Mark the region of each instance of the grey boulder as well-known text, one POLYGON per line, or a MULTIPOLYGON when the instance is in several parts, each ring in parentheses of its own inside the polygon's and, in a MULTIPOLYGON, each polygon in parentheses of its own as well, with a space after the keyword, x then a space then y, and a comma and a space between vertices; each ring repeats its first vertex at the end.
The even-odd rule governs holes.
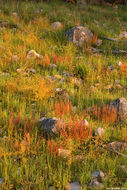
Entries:
POLYGON ((94 35, 93 34, 86 26, 77 26, 75 27, 74 27, 66 31, 65 34, 68 38, 69 41, 80 47, 84 45, 84 43, 86 43, 90 41, 92 41, 94 35))

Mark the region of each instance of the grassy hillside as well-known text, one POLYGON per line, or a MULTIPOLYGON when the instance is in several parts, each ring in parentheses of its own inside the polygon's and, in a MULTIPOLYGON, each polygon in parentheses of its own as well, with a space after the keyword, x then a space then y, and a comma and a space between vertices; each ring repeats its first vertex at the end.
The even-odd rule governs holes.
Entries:
POLYGON ((120 5, 115 8, 111 6, 76 5, 60 1, 44 2, 39 3, 28 1, 10 1, 1 0, 0 3, 0 182, 0 189, 46 190, 51 186, 55 189, 67 189, 67 183, 78 181, 83 190, 88 189, 88 185, 91 180, 91 172, 98 170, 102 170, 106 176, 103 182, 104 188, 119 187, 127 188, 127 159, 123 156, 108 150, 103 146, 110 142, 119 141, 127 142, 127 137, 126 122, 120 122, 117 118, 116 110, 110 108, 106 105, 114 100, 121 97, 127 98, 127 54, 113 54, 112 51, 127 50, 127 39, 121 37, 120 33, 127 30, 127 17, 126 13, 127 7, 120 5), (102 39, 102 44, 98 47, 92 46, 103 51, 100 53, 93 53, 91 50, 91 44, 86 44, 82 47, 77 47, 73 44, 69 42, 65 34, 66 30, 79 25, 84 25, 94 32, 94 40, 102 39), (59 118, 63 121, 64 126, 59 135, 54 138, 43 133, 40 129, 38 122, 41 117, 51 118, 55 117, 59 118), (104 132, 102 136, 94 135, 97 127, 103 128, 104 132), (52 26, 52 23, 58 21, 62 23, 62 27, 57 29, 52 26), (38 57, 29 53, 33 49, 38 53, 38 57), (83 119, 88 120, 89 126, 83 126, 83 119), (117 39, 115 42, 104 39, 104 37, 113 39, 117 39), (68 125, 68 131, 66 131, 65 125, 68 125))

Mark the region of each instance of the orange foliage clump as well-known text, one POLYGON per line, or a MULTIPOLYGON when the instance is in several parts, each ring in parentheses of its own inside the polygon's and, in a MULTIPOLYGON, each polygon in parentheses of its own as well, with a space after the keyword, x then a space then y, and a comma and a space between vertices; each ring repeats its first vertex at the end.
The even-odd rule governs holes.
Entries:
POLYGON ((72 110, 72 104, 69 100, 67 101, 68 100, 63 101, 61 100, 60 102, 55 104, 55 114, 56 116, 61 118, 65 115, 70 115, 72 110))
POLYGON ((104 122, 109 124, 110 123, 116 122, 117 120, 117 110, 114 106, 114 108, 111 108, 107 105, 102 106, 104 107, 97 107, 97 106, 92 108, 91 112, 92 114, 95 118, 100 120, 104 122))

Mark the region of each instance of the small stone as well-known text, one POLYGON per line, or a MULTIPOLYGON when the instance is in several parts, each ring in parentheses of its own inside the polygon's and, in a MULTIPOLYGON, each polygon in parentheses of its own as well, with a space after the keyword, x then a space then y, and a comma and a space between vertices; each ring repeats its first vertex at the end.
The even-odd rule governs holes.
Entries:
POLYGON ((30 72, 34 74, 36 73, 36 69, 30 68, 32 69, 29 69, 30 72))
POLYGON ((102 40, 98 39, 96 42, 96 46, 100 46, 102 44, 102 40))
POLYGON ((90 184, 88 185, 91 187, 97 189, 103 189, 104 187, 104 185, 96 180, 92 180, 90 184))
POLYGON ((15 12, 13 12, 12 15, 13 16, 18 19, 19 19, 19 17, 17 13, 15 12))
POLYGON ((3 183, 3 178, 0 178, 0 185, 4 184, 3 183))
POLYGON ((56 190, 56 188, 52 186, 51 186, 47 189, 50 190, 56 190))
POLYGON ((5 27, 5 28, 9 26, 9 22, 5 20, 0 20, 0 27, 3 27, 1 28, 5 27))
POLYGON ((102 136, 104 133, 104 129, 100 127, 98 127, 95 131, 95 135, 100 136, 102 136))
POLYGON ((88 121, 85 119, 83 121, 83 125, 88 127, 89 125, 88 121))
POLYGON ((121 32, 120 37, 123 38, 127 39, 127 32, 126 31, 122 31, 124 32, 121 32))
POLYGON ((64 90, 60 88, 56 88, 55 91, 59 93, 63 91, 64 90))
POLYGON ((17 55, 13 55, 12 57, 12 61, 17 62, 18 60, 18 56, 17 55))
POLYGON ((109 144, 105 145, 107 149, 116 151, 127 150, 127 143, 123 142, 110 142, 112 143, 107 143, 109 144))
POLYGON ((43 11, 44 10, 40 8, 36 8, 38 9, 35 9, 35 13, 37 14, 41 14, 43 11))
POLYGON ((58 29, 62 28, 63 26, 61 22, 55 22, 51 24, 53 28, 58 29))
POLYGON ((10 73, 9 73, 4 72, 0 74, 0 76, 4 76, 7 77, 5 76, 9 77, 10 75, 10 73))
POLYGON ((119 66, 123 65, 122 64, 122 62, 120 61, 116 64, 119 66))
POLYGON ((108 67, 112 72, 113 70, 114 69, 112 65, 108 66, 108 67))
POLYGON ((81 190, 81 184, 80 186, 79 182, 75 182, 67 184, 66 189, 67 190, 81 190))
POLYGON ((54 64, 49 64, 49 67, 52 69, 54 69, 58 67, 54 64))
POLYGON ((58 156, 60 156, 64 158, 66 158, 70 156, 71 152, 70 150, 64 149, 58 149, 58 156))
POLYGON ((27 56, 28 59, 35 58, 33 59, 38 58, 43 58, 43 56, 39 54, 34 50, 30 50, 27 55, 27 56))
POLYGON ((127 173, 127 167, 125 165, 121 165, 120 167, 122 171, 122 172, 127 173))
POLYGON ((114 9, 118 9, 118 5, 116 5, 115 4, 114 9))
POLYGON ((96 178, 100 177, 103 178, 104 178, 105 174, 100 170, 96 171, 95 171, 91 173, 91 177, 96 178))

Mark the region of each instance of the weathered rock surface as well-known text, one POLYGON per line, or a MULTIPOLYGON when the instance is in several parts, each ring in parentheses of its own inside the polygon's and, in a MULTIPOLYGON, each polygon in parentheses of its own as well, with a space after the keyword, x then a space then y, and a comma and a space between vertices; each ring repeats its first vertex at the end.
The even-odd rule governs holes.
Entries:
POLYGON ((116 151, 125 150, 126 149, 127 151, 127 143, 123 142, 110 142, 112 143, 108 143, 106 146, 107 149, 116 151))
POLYGON ((95 134, 97 136, 102 136, 104 133, 104 129, 100 127, 98 127, 97 129, 96 127, 95 134))
POLYGON ((28 59, 35 58, 33 59, 38 58, 43 58, 43 56, 39 54, 34 50, 30 50, 27 55, 27 56, 28 59))
POLYGON ((112 102, 111 102, 110 106, 112 107, 116 107, 118 115, 118 118, 122 121, 127 121, 127 100, 124 98, 119 98, 117 99, 112 102))
POLYGON ((100 170, 96 171, 95 171, 91 173, 91 177, 92 177, 91 181, 88 186, 92 188, 99 189, 103 189, 104 187, 103 183, 102 182, 105 178, 105 174, 100 170))
POLYGON ((97 178, 101 179, 99 178, 103 179, 105 175, 101 170, 97 170, 99 171, 95 171, 91 173, 91 177, 94 178, 96 178, 99 179, 97 178))
POLYGON ((54 22, 53 24, 52 22, 52 27, 56 29, 59 29, 63 27, 63 26, 61 22, 54 22))
POLYGON ((58 156, 65 158, 69 157, 71 153, 71 151, 66 149, 58 149, 58 156))
POLYGON ((75 182, 67 184, 66 190, 81 190, 81 184, 80 186, 79 182, 75 182))
POLYGON ((60 119, 53 117, 55 118, 46 118, 44 117, 39 120, 40 124, 40 128, 45 131, 49 134, 51 135, 55 135, 58 134, 58 133, 60 130, 59 126, 62 127, 62 121, 60 119))
POLYGON ((97 189, 103 189, 104 187, 103 183, 101 183, 96 180, 92 180, 89 185, 89 187, 97 189))
POLYGON ((76 45, 81 47, 82 45, 83 47, 83 44, 88 42, 91 41, 92 41, 93 37, 93 33, 85 26, 78 26, 74 27, 66 31, 65 34, 67 36, 69 41, 74 43, 76 45))
POLYGON ((3 183, 3 178, 0 178, 0 185, 4 184, 3 183))

